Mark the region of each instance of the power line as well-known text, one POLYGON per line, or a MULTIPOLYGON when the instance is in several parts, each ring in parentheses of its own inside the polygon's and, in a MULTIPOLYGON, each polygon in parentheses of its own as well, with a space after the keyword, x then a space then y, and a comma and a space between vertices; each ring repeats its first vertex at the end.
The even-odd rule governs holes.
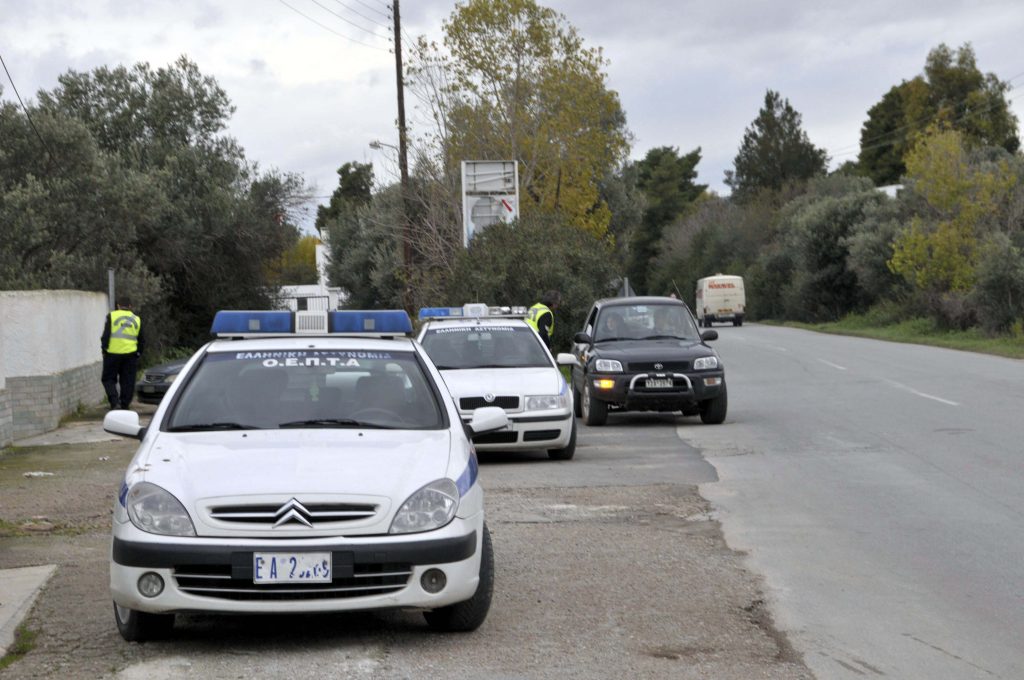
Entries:
MULTIPOLYGON (((378 13, 385 17, 390 20, 391 16, 388 12, 381 11, 380 9, 376 8, 362 0, 355 0, 357 3, 370 10, 378 13)), ((382 2, 380 4, 390 11, 390 6, 382 2)))
POLYGON ((385 28, 390 30, 387 25, 383 24, 376 20, 363 14, 354 8, 346 4, 340 0, 335 0, 338 4, 365 20, 377 26, 385 28))
POLYGON ((43 138, 36 127, 27 108, 24 103, 2 56, 0 54, 0 62, 14 91, 20 105, 25 113, 27 121, 39 140, 43 147, 49 155, 49 161, 53 161, 54 155, 48 144, 43 138))
MULTIPOLYGON (((848 156, 870 150, 891 146, 907 138, 908 134, 900 134, 899 137, 881 143, 861 147, 858 149, 835 154, 833 158, 848 156)), ((968 112, 953 120, 953 123, 961 122, 972 117, 987 113, 999 105, 999 102, 994 102, 987 107, 968 112)), ((911 132, 910 128, 919 126, 920 123, 908 125, 875 138, 876 139, 881 139, 890 134, 894 134, 900 130, 906 129, 906 132, 911 132)), ((1024 96, 1024 92, 1006 100, 1006 105, 1024 96)), ((923 122, 928 122, 931 118, 923 119, 923 122)))
MULTIPOLYGON (((830 152, 834 157, 848 155, 855 150, 859 151, 868 148, 880 148, 889 144, 884 144, 866 147, 865 146, 894 135, 900 135, 902 132, 917 128, 933 119, 930 115, 867 139, 862 140, 858 143, 841 147, 830 152)), ((1019 78, 1024 77, 1024 72, 1020 72, 1004 82, 1008 84, 1019 78)), ((982 111, 970 112, 964 116, 974 115, 982 111)), ((986 112, 995 106, 995 103, 984 110, 986 112)), ((894 138, 890 143, 895 143, 900 139, 894 138)), ((1016 88, 1010 87, 1009 92, 1016 88)), ((964 99, 960 104, 967 103, 964 99)))
POLYGON ((384 51, 389 51, 388 49, 369 44, 355 39, 336 31, 288 4, 285 0, 277 0, 282 4, 303 17, 324 29, 336 35, 359 45, 373 49, 384 51))
POLYGON ((315 4, 322 9, 330 14, 356 28, 372 35, 378 37, 374 30, 368 29, 348 19, 342 15, 335 12, 317 0, 310 0, 315 4))

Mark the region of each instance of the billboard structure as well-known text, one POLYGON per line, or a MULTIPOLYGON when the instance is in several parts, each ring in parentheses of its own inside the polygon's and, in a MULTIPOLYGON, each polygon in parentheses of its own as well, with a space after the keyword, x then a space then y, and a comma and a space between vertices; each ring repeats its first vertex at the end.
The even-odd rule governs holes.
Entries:
POLYGON ((461 166, 464 231, 463 229, 464 246, 468 247, 469 242, 478 231, 498 221, 511 222, 519 216, 518 166, 516 161, 462 161, 461 166))

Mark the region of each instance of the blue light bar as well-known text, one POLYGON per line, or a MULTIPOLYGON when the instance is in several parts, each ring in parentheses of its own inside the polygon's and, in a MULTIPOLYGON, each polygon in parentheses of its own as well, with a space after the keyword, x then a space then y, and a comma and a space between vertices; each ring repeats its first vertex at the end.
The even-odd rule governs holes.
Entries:
POLYGON ((448 317, 460 317, 464 316, 462 307, 426 307, 419 310, 418 317, 421 320, 429 318, 448 317))
POLYGON ((412 332, 412 323, 407 313, 403 310, 348 310, 329 312, 328 328, 330 333, 362 333, 385 334, 408 334, 412 332))
POLYGON ((210 332, 217 335, 263 334, 290 334, 294 332, 294 323, 292 311, 249 311, 223 310, 216 313, 210 332))

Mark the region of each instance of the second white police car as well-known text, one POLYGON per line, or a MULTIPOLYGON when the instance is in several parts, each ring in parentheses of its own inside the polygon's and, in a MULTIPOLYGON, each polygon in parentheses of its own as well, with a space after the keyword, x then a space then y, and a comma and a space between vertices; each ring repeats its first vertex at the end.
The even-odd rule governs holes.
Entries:
POLYGON ((529 450, 546 449, 549 457, 556 460, 569 460, 574 456, 576 445, 576 423, 573 414, 573 395, 558 366, 579 364, 573 355, 564 352, 554 359, 537 334, 525 321, 526 308, 504 308, 475 303, 459 307, 422 308, 418 314, 422 322, 418 340, 439 370, 458 406, 463 420, 468 421, 477 407, 496 406, 503 408, 511 421, 511 428, 473 438, 477 450, 529 450))
POLYGON ((104 420, 105 430, 141 440, 115 501, 110 584, 117 627, 126 640, 144 640, 169 631, 177 612, 286 613, 401 608, 422 609, 430 626, 449 631, 473 630, 483 622, 490 607, 494 565, 471 436, 508 428, 507 414, 497 407, 474 409, 465 425, 430 358, 411 337, 412 325, 406 312, 218 312, 212 329, 218 338, 197 351, 173 384, 146 428, 133 411, 109 411, 104 420))

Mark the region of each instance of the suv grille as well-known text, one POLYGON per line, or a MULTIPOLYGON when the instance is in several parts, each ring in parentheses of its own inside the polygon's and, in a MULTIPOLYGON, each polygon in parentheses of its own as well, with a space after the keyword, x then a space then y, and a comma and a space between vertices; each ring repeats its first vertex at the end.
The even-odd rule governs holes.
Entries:
POLYGON ((340 599, 378 595, 396 592, 405 588, 413 571, 410 564, 379 563, 375 564, 355 564, 352 576, 337 576, 329 583, 293 583, 257 584, 253 583, 250 569, 247 578, 237 573, 233 574, 232 566, 227 564, 209 565, 179 565, 174 568, 174 577, 180 590, 198 596, 232 600, 261 601, 273 600, 280 601, 340 599))
POLYGON ((689 361, 673 361, 669 362, 630 362, 627 369, 632 372, 674 372, 685 371, 689 369, 689 361), (663 366, 660 368, 655 368, 655 363, 659 363, 663 366))
POLYGON ((483 397, 464 397, 459 400, 461 410, 469 410, 489 406, 497 406, 507 410, 517 409, 519 406, 519 396, 498 396, 491 402, 485 401, 483 397))

